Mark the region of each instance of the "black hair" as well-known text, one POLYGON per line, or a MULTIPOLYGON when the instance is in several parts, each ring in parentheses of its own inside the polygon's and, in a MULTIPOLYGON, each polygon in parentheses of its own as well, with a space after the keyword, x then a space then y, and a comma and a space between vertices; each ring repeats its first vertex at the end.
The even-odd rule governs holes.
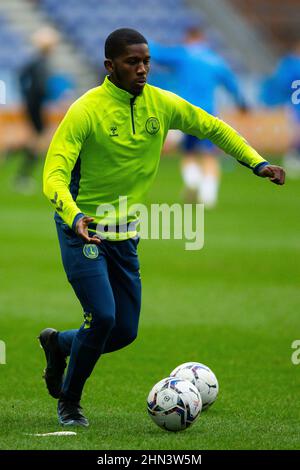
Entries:
POLYGON ((136 30, 128 28, 121 28, 112 32, 107 38, 105 42, 105 57, 108 59, 114 59, 119 56, 123 52, 125 47, 129 45, 138 44, 148 44, 148 42, 144 36, 136 30))

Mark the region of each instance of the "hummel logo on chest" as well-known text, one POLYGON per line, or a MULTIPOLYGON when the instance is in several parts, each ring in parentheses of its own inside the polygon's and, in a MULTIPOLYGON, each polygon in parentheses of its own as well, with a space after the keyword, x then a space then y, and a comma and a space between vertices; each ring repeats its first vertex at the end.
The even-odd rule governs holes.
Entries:
POLYGON ((109 136, 111 137, 115 137, 118 136, 118 131, 117 126, 111 126, 110 128, 110 132, 109 136))

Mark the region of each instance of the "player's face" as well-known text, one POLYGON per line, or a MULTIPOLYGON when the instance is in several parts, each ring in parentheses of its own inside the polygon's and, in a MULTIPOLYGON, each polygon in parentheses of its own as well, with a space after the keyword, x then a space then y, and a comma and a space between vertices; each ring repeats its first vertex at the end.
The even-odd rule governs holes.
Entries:
POLYGON ((147 77, 150 67, 150 56, 148 46, 147 44, 136 44, 127 46, 122 54, 113 60, 106 60, 105 65, 110 74, 111 79, 114 84, 134 95, 138 95, 141 94, 146 83, 147 77))

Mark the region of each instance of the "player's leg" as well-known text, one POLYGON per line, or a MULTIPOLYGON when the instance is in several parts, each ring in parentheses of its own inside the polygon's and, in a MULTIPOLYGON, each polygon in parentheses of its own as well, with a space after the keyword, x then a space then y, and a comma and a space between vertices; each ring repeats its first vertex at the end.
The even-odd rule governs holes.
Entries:
POLYGON ((30 125, 30 133, 28 137, 28 141, 23 150, 23 160, 16 179, 16 189, 23 193, 30 193, 35 190, 36 184, 33 178, 33 174, 38 161, 39 149, 39 142, 44 131, 45 127, 44 119, 43 118, 42 103, 34 101, 35 102, 27 102, 26 111, 28 122, 30 125))
POLYGON ((121 242, 109 242, 109 251, 111 259, 109 265, 109 276, 114 296, 116 308, 115 325, 104 347, 103 353, 113 352, 126 346, 133 342, 137 335, 141 305, 141 281, 139 267, 139 263, 136 249, 138 243, 138 239, 132 239, 121 242))
POLYGON ((105 275, 83 278, 71 282, 76 294, 80 301, 85 313, 85 321, 74 337, 74 332, 58 334, 61 336, 68 336, 72 343, 69 365, 58 406, 59 421, 63 424, 74 424, 89 425, 78 407, 84 385, 101 354, 119 349, 130 343, 135 339, 137 332, 141 301, 141 286, 139 272, 139 265, 136 251, 137 241, 132 239, 121 242, 110 242, 103 240, 100 248, 104 253, 108 268, 109 276, 105 275))
MULTIPOLYGON (((112 352, 122 348, 133 342, 137 335, 141 304, 141 282, 139 270, 139 264, 136 249, 138 243, 138 239, 131 239, 123 242, 113 242, 103 241, 108 251, 110 259, 108 266, 109 278, 115 302, 115 325, 110 334, 107 340, 102 353, 112 352)), ((78 330, 67 330, 59 333, 58 337, 60 348, 66 356, 70 355, 72 344, 78 330)))
POLYGON ((197 202, 197 197, 198 189, 202 182, 202 172, 201 168, 199 164, 199 153, 197 149, 197 145, 199 141, 196 137, 189 135, 185 135, 182 143, 183 151, 183 156, 181 164, 181 171, 184 184, 184 198, 186 202, 197 202))
POLYGON ((217 204, 220 181, 220 167, 218 157, 215 148, 210 141, 203 141, 201 149, 202 149, 201 158, 202 176, 202 180, 199 186, 198 191, 198 200, 204 204, 207 209, 213 208, 217 204))
POLYGON ((83 387, 85 382, 90 375, 94 367, 104 348, 106 342, 115 323, 115 305, 114 298, 108 275, 104 274, 99 276, 87 277, 72 281, 73 288, 82 306, 84 313, 84 322, 73 337, 67 373, 62 388, 62 396, 72 401, 79 401, 81 397, 83 387))
POLYGON ((66 357, 70 355, 73 341, 78 331, 78 329, 71 329, 73 330, 68 330, 59 332, 58 337, 58 341, 60 349, 62 352, 66 357))
POLYGON ((91 374, 104 348, 106 341, 115 322, 115 305, 112 291, 107 274, 103 271, 102 275, 81 278, 71 282, 74 290, 83 308, 84 314, 84 322, 77 332, 73 339, 67 371, 58 403, 58 415, 60 424, 67 426, 77 424, 77 425, 88 426, 88 421, 82 413, 79 405, 85 383, 91 374))
MULTIPOLYGON (((58 411, 60 423, 66 425, 79 424, 84 426, 88 425, 86 418, 82 415, 79 403, 84 385, 101 354, 105 343, 115 322, 115 306, 113 293, 110 285, 107 268, 106 254, 104 246, 86 245, 81 241, 69 227, 59 222, 57 228, 63 263, 68 278, 84 310, 85 320, 81 328, 77 331, 58 333, 58 344, 72 344, 69 363, 65 379, 63 383, 58 406, 58 411)), ((68 352, 64 347, 60 349, 68 352)))

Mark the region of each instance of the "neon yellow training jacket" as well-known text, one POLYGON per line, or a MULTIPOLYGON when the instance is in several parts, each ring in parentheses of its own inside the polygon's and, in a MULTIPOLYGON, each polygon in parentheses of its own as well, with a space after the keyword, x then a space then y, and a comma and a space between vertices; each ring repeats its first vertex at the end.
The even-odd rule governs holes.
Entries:
MULTIPOLYGON (((57 214, 72 228, 82 213, 94 217, 96 223, 110 224, 112 220, 109 213, 99 215, 99 205, 109 204, 116 208, 117 224, 133 221, 135 216, 126 214, 126 209, 118 208, 119 196, 127 196, 127 207, 144 201, 144 197, 152 184, 157 172, 162 147, 169 129, 178 129, 201 139, 205 138, 210 140, 220 148, 257 173, 258 168, 267 163, 236 131, 219 119, 192 105, 175 94, 147 84, 141 95, 136 97, 117 87, 107 77, 102 85, 88 91, 71 106, 56 132, 49 148, 44 169, 44 193, 54 206, 57 214)), ((122 237, 128 238, 128 233, 122 237)))

